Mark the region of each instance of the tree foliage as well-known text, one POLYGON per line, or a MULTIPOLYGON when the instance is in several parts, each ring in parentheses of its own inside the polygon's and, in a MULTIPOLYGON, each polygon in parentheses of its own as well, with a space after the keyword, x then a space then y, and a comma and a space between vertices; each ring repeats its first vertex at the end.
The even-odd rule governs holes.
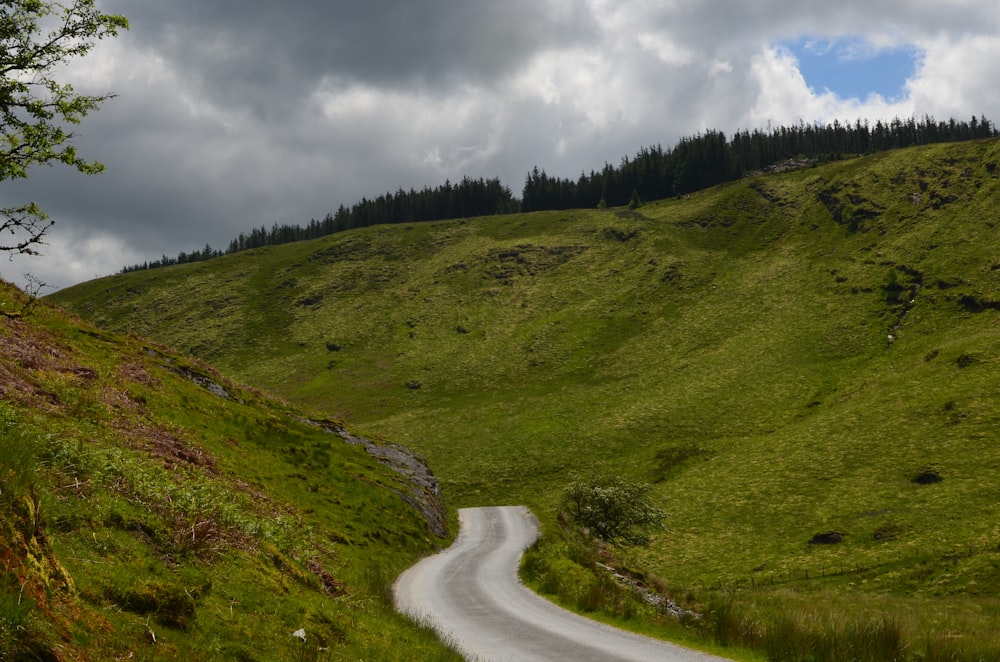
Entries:
POLYGON ((564 491, 561 504, 562 511, 577 525, 588 530, 595 536, 607 542, 625 542, 631 544, 648 544, 648 533, 662 527, 662 522, 666 515, 650 498, 651 486, 631 481, 619 476, 610 475, 574 480, 564 491))
POLYGON ((1000 135, 990 120, 973 116, 968 122, 952 120, 945 122, 926 116, 921 119, 911 118, 871 123, 859 119, 853 123, 805 124, 737 132, 729 139, 722 131, 712 130, 682 139, 671 149, 659 145, 643 148, 631 158, 625 156, 617 167, 606 163, 601 170, 579 175, 577 179, 553 177, 535 167, 526 177, 522 195, 522 211, 585 208, 593 208, 602 202, 609 207, 631 205, 633 200, 652 201, 689 193, 755 173, 780 168, 789 162, 808 164, 840 159, 845 155, 869 154, 917 145, 991 138, 1000 135))
POLYGON ((721 131, 709 130, 696 136, 683 138, 670 150, 659 145, 643 148, 632 158, 624 157, 618 167, 606 163, 602 170, 582 173, 577 180, 552 177, 536 166, 527 175, 520 201, 501 180, 463 177, 460 182, 416 190, 389 192, 372 199, 364 198, 350 207, 343 205, 320 220, 313 219, 306 226, 275 223, 269 230, 265 225, 234 238, 225 251, 206 248, 124 267, 122 273, 212 259, 229 253, 317 238, 346 230, 380 224, 405 223, 543 210, 625 206, 636 209, 646 201, 658 200, 699 190, 756 172, 801 166, 837 159, 846 154, 865 154, 922 144, 982 139, 1000 135, 989 119, 972 117, 970 122, 939 122, 928 116, 921 119, 878 121, 873 125, 859 119, 854 123, 804 124, 738 132, 729 140, 721 131))
MULTIPOLYGON (((102 14, 95 6, 95 0, 72 0, 66 4, 44 0, 0 0, 0 132, 0 182, 27 177, 29 169, 37 165, 60 163, 71 166, 86 174, 94 174, 104 170, 100 163, 83 159, 72 144, 73 133, 68 130, 114 95, 78 95, 71 84, 56 79, 56 71, 69 62, 90 52, 98 40, 112 36, 129 26, 123 16, 102 14)), ((42 243, 43 235, 53 224, 35 202, 0 207, 0 252, 36 254, 35 246, 42 243)))
POLYGON ((312 219, 308 225, 275 224, 269 229, 262 226, 232 239, 226 251, 212 250, 207 245, 204 250, 180 253, 175 259, 165 255, 160 259, 123 268, 123 273, 211 259, 223 255, 257 248, 313 239, 351 229, 375 225, 430 221, 476 216, 514 213, 520 210, 519 202, 514 198, 510 189, 496 178, 488 179, 464 177, 458 184, 447 181, 437 188, 425 187, 420 191, 399 189, 396 193, 388 192, 373 199, 364 198, 349 208, 341 204, 335 214, 327 214, 323 220, 312 219))

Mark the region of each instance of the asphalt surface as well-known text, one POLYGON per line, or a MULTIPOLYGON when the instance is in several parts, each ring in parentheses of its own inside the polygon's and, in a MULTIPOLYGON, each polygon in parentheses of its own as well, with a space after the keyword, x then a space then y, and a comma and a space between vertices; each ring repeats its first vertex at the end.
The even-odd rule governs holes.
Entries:
POLYGON ((466 508, 459 511, 460 533, 455 543, 445 551, 423 560, 402 574, 393 586, 396 608, 414 619, 434 627, 443 638, 469 659, 484 662, 530 662, 534 661, 613 662, 617 661, 710 662, 724 659, 611 627, 585 618, 560 608, 535 594, 520 583, 517 576, 519 561, 524 549, 538 537, 538 523, 525 507, 466 508))

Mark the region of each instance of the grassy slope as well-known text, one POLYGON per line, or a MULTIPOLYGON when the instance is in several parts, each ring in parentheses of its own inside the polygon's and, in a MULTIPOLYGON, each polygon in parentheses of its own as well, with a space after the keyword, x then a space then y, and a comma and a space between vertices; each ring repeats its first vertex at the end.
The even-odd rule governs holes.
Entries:
MULTIPOLYGON (((416 559, 444 543, 430 532, 422 517, 394 492, 406 487, 399 476, 338 436, 300 422, 297 410, 253 389, 229 381, 210 368, 155 345, 101 331, 42 304, 23 320, 0 315, 0 588, 0 659, 179 659, 414 659, 400 645, 431 659, 459 659, 432 637, 394 614, 385 597, 389 581, 416 559), (226 389, 231 398, 218 395, 184 375, 195 374, 226 389), (305 644, 290 635, 301 627, 307 632, 305 644)), ((21 306, 19 291, 0 283, 0 309, 9 312, 21 306)))
POLYGON ((659 483, 658 495, 670 515, 668 528, 641 557, 676 586, 727 587, 766 584, 791 603, 798 599, 784 588, 865 595, 876 605, 885 595, 930 600, 948 610, 968 599, 996 632, 1000 576, 998 504, 993 485, 1000 458, 996 437, 1000 415, 1000 259, 996 250, 1000 202, 1000 144, 993 141, 903 150, 780 175, 762 176, 637 210, 572 211, 373 228, 193 265, 101 279, 59 293, 52 298, 97 323, 161 340, 214 362, 241 377, 419 450, 434 467, 452 504, 528 502, 547 522, 569 472, 614 471, 659 483), (811 536, 829 530, 847 534, 838 546, 809 546, 811 536), (924 469, 937 470, 945 481, 925 487, 909 480, 924 469), (693 449, 679 467, 660 460, 693 449))

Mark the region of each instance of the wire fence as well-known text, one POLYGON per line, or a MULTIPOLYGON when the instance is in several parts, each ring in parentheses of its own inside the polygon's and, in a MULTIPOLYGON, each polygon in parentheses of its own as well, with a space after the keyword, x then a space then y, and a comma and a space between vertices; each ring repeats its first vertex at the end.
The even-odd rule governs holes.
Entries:
POLYGON ((771 569, 762 568, 738 575, 723 576, 707 580, 697 579, 688 583, 687 588, 714 591, 737 591, 794 585, 802 583, 851 575, 863 576, 869 574, 875 576, 892 569, 909 570, 915 578, 924 570, 929 572, 940 563, 968 560, 980 555, 994 555, 1000 558, 1000 542, 987 542, 933 548, 922 546, 915 546, 909 549, 898 549, 830 558, 786 561, 781 568, 771 569))

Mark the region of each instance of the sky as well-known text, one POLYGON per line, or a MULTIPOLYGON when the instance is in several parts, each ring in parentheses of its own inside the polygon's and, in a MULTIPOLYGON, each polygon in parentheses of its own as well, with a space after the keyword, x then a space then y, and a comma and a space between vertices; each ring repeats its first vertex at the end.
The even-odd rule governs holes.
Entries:
POLYGON ((503 0, 96 0, 104 12, 125 14, 132 28, 59 73, 80 92, 118 95, 73 131, 80 155, 104 163, 107 172, 89 177, 64 166, 36 168, 26 180, 0 182, 2 206, 36 200, 55 222, 40 256, 0 257, 0 278, 22 284, 24 272, 47 284, 43 293, 118 271, 124 266, 209 246, 224 249, 237 234, 276 223, 305 224, 368 196, 473 177, 498 177, 519 196, 527 173, 536 165, 553 176, 574 177, 656 144, 671 147, 679 138, 710 129, 732 132, 784 124, 922 117, 968 119, 975 114, 999 123, 1000 0, 797 0, 503 0))

